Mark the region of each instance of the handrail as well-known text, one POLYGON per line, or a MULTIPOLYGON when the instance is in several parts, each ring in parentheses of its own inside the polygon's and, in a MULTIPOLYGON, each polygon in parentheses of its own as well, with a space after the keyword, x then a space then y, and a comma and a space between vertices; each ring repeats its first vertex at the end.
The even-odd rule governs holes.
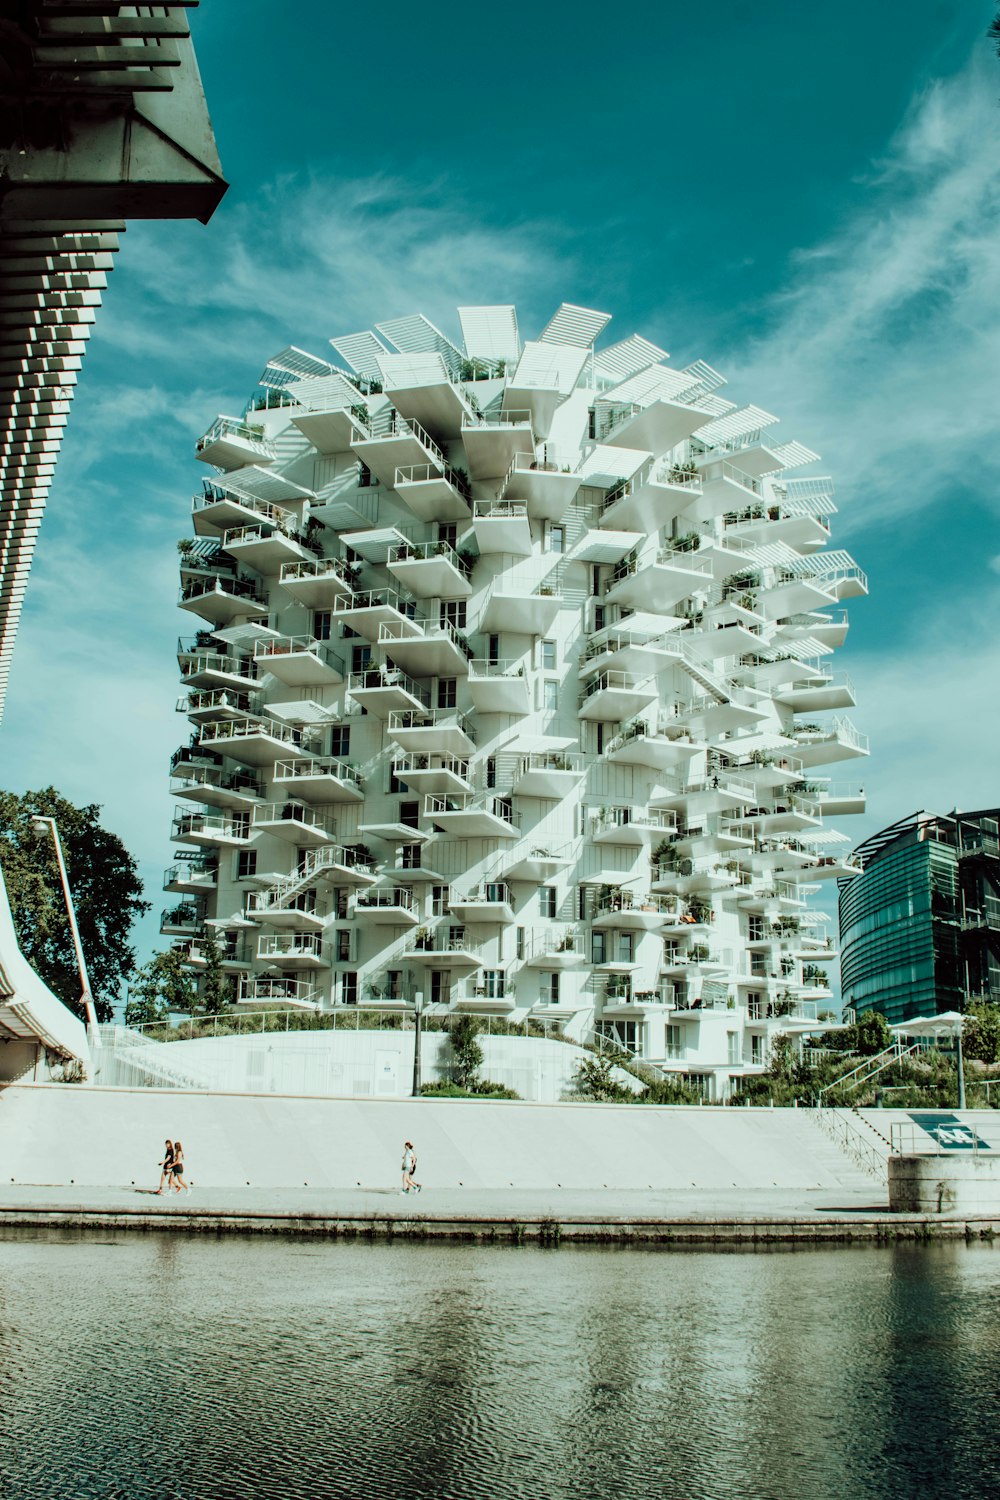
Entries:
POLYGON ((204 434, 197 440, 196 451, 200 453, 215 440, 229 436, 238 437, 255 445, 260 452, 273 456, 274 451, 273 446, 267 438, 263 425, 247 423, 245 420, 219 415, 204 434))
POLYGON ((361 788, 365 785, 361 774, 346 761, 333 757, 315 757, 307 756, 291 760, 277 761, 274 767, 274 781, 295 780, 308 777, 320 777, 332 775, 338 779, 349 781, 361 788))
POLYGON ((887 1168, 885 1159, 871 1142, 863 1137, 841 1111, 817 1106, 811 1113, 817 1126, 833 1137, 862 1169, 884 1182, 887 1168))

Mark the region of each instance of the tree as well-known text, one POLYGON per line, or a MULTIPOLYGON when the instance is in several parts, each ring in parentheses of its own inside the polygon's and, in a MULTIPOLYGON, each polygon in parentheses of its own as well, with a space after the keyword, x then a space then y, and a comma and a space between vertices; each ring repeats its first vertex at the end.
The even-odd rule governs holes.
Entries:
POLYGON ((197 986, 189 970, 184 966, 183 957, 177 950, 171 949, 156 954, 144 965, 137 970, 130 984, 125 1015, 126 1025, 138 1026, 164 1020, 168 1011, 193 1012, 197 1004, 197 986))
POLYGON ((892 1045, 894 1039, 884 1015, 878 1010, 870 1009, 861 1013, 855 1024, 855 1049, 862 1057, 872 1057, 882 1052, 892 1045))
POLYGON ((449 1028, 449 1039, 453 1060, 453 1080, 461 1087, 472 1090, 476 1088, 479 1070, 484 1060, 484 1054, 477 1040, 479 1025, 477 1018, 471 1015, 460 1015, 449 1028))
POLYGON ((232 983, 223 970, 222 961, 218 940, 210 931, 200 941, 199 945, 205 956, 205 966, 200 987, 200 1010, 208 1016, 218 1016, 228 1009, 232 999, 232 983))
POLYGON ((983 999, 978 999, 969 1003, 966 1009, 963 1030, 963 1051, 968 1058, 977 1059, 988 1064, 1000 1062, 1000 1006, 983 999))
POLYGON ((143 898, 137 863, 117 836, 99 825, 100 805, 75 806, 51 787, 19 795, 0 791, 0 853, 15 929, 23 953, 43 980, 75 1013, 82 1014, 79 976, 51 833, 32 824, 34 814, 55 818, 61 838, 79 930, 98 1017, 109 1020, 123 981, 135 970, 135 954, 128 941, 135 920, 151 908, 143 898))

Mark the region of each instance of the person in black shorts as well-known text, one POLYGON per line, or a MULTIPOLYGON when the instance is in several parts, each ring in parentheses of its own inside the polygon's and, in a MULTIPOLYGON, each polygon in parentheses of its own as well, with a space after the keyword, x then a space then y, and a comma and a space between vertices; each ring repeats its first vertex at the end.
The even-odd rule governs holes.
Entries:
POLYGON ((165 1141, 165 1154, 161 1164, 161 1175, 159 1187, 156 1191, 158 1195, 162 1195, 165 1181, 169 1187, 172 1182, 172 1174, 174 1154, 173 1144, 169 1139, 165 1141))
POLYGON ((173 1151, 172 1173, 174 1190, 179 1192, 184 1189, 190 1193, 192 1188, 183 1180, 184 1166, 183 1149, 181 1141, 175 1141, 173 1151))

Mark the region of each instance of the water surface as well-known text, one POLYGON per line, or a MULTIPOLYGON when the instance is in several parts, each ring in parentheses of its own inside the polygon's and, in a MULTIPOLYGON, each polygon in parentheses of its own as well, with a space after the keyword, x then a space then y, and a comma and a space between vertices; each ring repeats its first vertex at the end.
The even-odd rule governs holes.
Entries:
POLYGON ((56 1234, 0 1240, 0 1493, 7 1499, 229 1500, 233 1497, 539 1497, 788 1500, 986 1496, 1000 1493, 1000 1249, 953 1246, 813 1250, 764 1254, 325 1243, 122 1235, 105 1240, 56 1234))

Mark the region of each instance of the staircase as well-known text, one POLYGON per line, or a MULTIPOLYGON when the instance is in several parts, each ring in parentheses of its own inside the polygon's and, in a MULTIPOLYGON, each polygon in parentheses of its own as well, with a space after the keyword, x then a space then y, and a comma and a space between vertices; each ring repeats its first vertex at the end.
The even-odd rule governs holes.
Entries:
POLYGON ((905 1046, 898 1040, 877 1055, 865 1059, 854 1069, 821 1089, 817 1096, 817 1104, 821 1106, 823 1096, 832 1089, 846 1086, 852 1089, 859 1088, 879 1074, 908 1056, 923 1049, 923 1044, 920 1040, 905 1046))

